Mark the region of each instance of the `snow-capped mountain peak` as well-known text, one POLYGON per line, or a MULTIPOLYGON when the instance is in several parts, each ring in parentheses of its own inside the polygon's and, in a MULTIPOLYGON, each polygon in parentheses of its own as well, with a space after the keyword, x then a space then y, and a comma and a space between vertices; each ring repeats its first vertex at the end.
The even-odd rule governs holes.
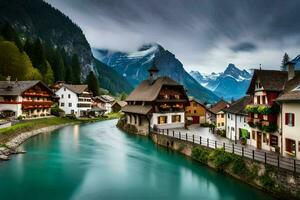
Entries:
POLYGON ((203 86, 213 91, 221 97, 226 98, 224 99, 238 98, 245 95, 245 92, 249 85, 252 76, 246 69, 242 70, 235 66, 234 64, 230 63, 224 71, 220 73, 202 74, 200 72, 196 71, 191 71, 190 74, 203 86))

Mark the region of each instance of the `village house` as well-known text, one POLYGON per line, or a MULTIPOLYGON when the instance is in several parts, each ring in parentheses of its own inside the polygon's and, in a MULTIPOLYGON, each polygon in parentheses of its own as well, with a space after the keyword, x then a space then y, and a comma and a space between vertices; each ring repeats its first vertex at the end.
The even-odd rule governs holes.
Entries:
POLYGON ((0 81, 0 111, 2 117, 11 117, 15 118, 20 116, 28 118, 35 117, 41 117, 50 115, 51 111, 51 107, 53 103, 52 98, 54 94, 50 88, 41 81, 35 80, 37 81, 11 81, 9 76, 6 81, 0 81))
POLYGON ((189 100, 185 90, 183 86, 172 79, 166 76, 160 77, 156 77, 159 71, 155 65, 149 69, 149 79, 144 81, 127 97, 126 101, 128 105, 124 106, 121 110, 125 113, 126 119, 126 124, 129 124, 135 126, 139 134, 147 135, 150 131, 151 128, 167 129, 174 128, 181 128, 185 126, 185 109, 188 104, 189 106, 189 100))
POLYGON ((248 123, 251 128, 251 139, 253 140, 250 144, 256 147, 256 148, 261 149, 279 152, 281 145, 281 134, 280 111, 280 107, 275 101, 283 91, 286 82, 288 77, 288 72, 284 71, 266 70, 260 70, 254 70, 253 76, 247 93, 248 95, 252 96, 252 100, 246 108, 246 110, 248 113, 248 123))
POLYGON ((230 105, 229 103, 223 100, 220 100, 220 101, 213 105, 212 106, 211 108, 207 110, 206 115, 206 122, 211 124, 215 124, 217 126, 219 124, 223 125, 222 124, 222 121, 224 124, 224 116, 222 110, 230 105))
POLYGON ((234 140, 237 143, 238 140, 244 141, 248 144, 251 144, 250 133, 250 127, 247 122, 246 117, 247 119, 247 112, 245 112, 245 108, 252 100, 253 99, 249 96, 245 96, 231 104, 229 107, 223 109, 223 111, 225 115, 225 123, 226 137, 230 139, 230 140, 234 140))
POLYGON ((281 109, 282 141, 282 152, 284 156, 288 156, 295 157, 300 160, 300 100, 300 71, 294 71, 294 64, 300 60, 300 56, 295 58, 295 59, 288 63, 288 81, 286 82, 284 91, 276 101, 281 104, 281 109))
POLYGON ((112 112, 120 112, 123 107, 127 105, 127 102, 125 101, 115 101, 112 106, 112 112))
POLYGON ((93 97, 93 108, 97 107, 102 109, 106 111, 104 112, 107 114, 112 112, 112 106, 115 101, 116 100, 112 97, 108 95, 103 95, 99 96, 93 97))
POLYGON ((191 97, 189 99, 190 104, 186 108, 186 118, 191 120, 192 124, 201 124, 205 123, 206 109, 205 105, 204 105, 198 101, 191 97))
POLYGON ((60 97, 59 102, 59 109, 60 107, 63 111, 64 109, 65 114, 73 114, 77 117, 82 117, 87 116, 90 110, 91 110, 92 100, 92 94, 89 90, 87 85, 79 85, 63 84, 60 88, 60 89, 56 91, 56 95, 60 97))

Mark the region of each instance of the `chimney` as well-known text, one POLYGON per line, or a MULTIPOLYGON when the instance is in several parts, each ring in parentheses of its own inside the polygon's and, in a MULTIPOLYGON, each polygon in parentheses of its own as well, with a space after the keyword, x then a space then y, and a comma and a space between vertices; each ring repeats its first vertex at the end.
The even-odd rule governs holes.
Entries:
POLYGON ((6 80, 9 84, 10 83, 11 77, 12 76, 7 76, 6 80))
POLYGON ((295 68, 294 63, 289 62, 288 65, 288 80, 292 80, 294 78, 295 74, 295 68))

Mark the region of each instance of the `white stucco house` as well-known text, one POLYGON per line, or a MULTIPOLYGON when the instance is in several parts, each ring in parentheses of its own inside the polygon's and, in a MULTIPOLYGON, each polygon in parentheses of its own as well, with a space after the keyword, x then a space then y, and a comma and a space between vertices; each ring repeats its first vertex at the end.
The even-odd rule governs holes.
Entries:
POLYGON ((88 86, 86 85, 79 85, 63 84, 60 89, 56 91, 56 95, 60 97, 59 102, 59 108, 60 108, 65 111, 66 114, 73 114, 77 117, 82 117, 86 116, 91 109, 92 101, 92 93, 88 90, 88 86))
POLYGON ((111 113, 112 111, 112 107, 115 101, 115 100, 112 96, 106 95, 100 95, 102 96, 97 96, 93 98, 93 108, 100 108, 104 110, 105 110, 105 114, 111 113))
POLYGON ((247 114, 244 109, 251 101, 251 97, 250 96, 246 96, 242 98, 233 103, 227 108, 223 109, 225 116, 225 123, 226 137, 231 140, 237 142, 242 138, 246 139, 247 143, 247 144, 251 144, 250 127, 247 122, 247 114))

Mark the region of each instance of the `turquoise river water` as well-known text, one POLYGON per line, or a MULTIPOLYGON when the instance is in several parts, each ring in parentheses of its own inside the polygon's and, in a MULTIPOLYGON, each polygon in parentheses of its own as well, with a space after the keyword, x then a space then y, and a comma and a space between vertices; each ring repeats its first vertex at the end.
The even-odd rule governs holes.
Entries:
POLYGON ((175 200, 199 199, 204 200, 233 200, 237 199, 250 200, 265 200, 272 199, 269 194, 264 193, 225 175, 221 174, 188 159, 182 155, 156 146, 150 139, 138 136, 134 136, 123 133, 115 127, 116 120, 70 126, 48 133, 41 134, 28 141, 21 147, 28 152, 23 155, 13 156, 11 161, 0 163, 0 200, 15 199, 33 200, 37 199, 48 200, 73 199, 92 200, 96 199, 113 200, 117 199, 128 200, 141 200, 145 199, 166 200, 170 199, 175 200))

